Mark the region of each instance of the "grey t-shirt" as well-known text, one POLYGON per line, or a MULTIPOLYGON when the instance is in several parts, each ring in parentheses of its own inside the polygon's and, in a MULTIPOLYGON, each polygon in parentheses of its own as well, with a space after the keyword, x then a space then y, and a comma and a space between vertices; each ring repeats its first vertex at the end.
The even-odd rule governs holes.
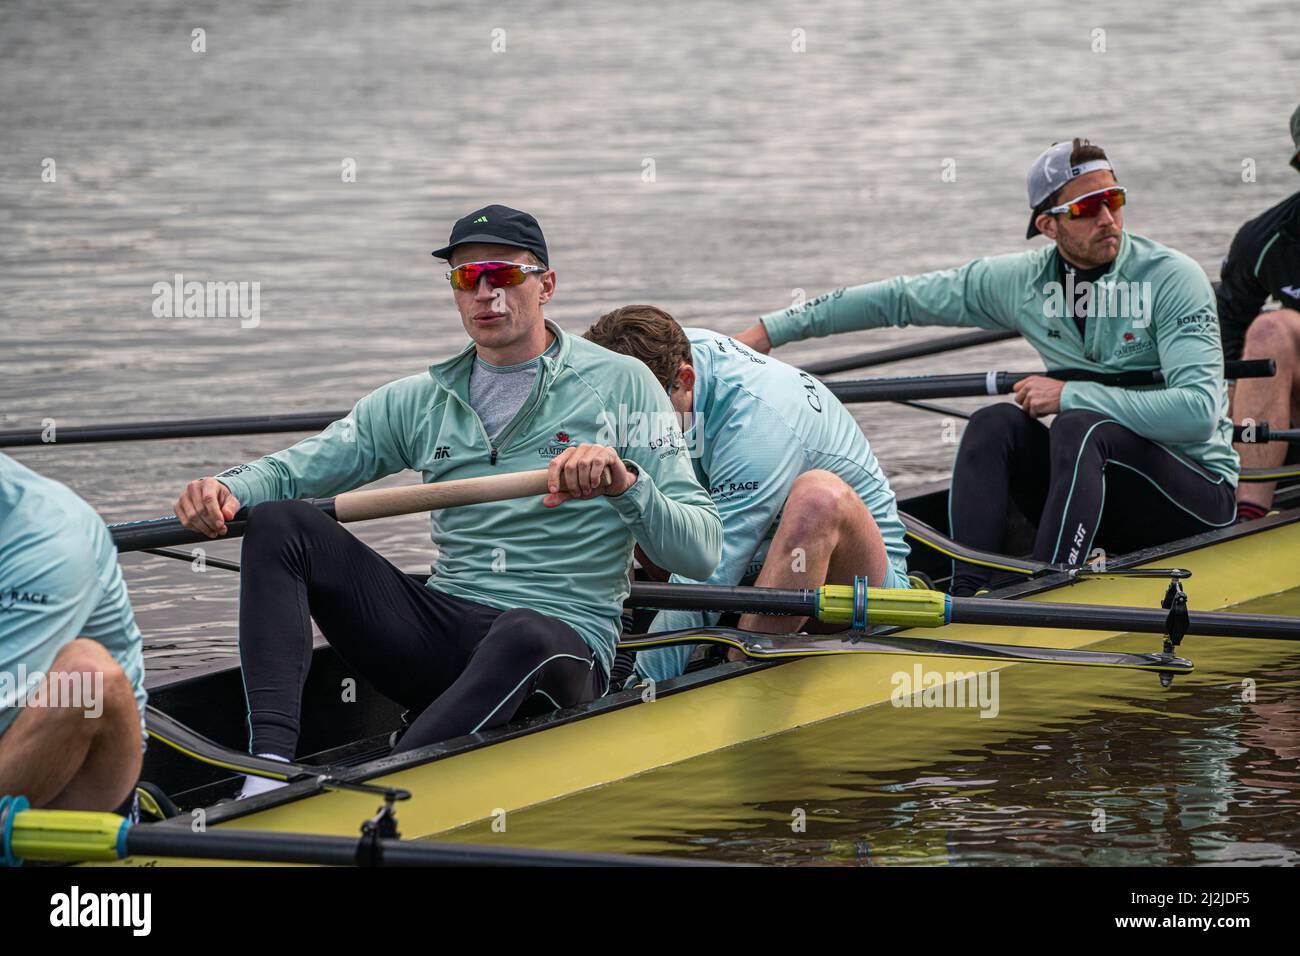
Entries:
MULTIPOLYGON (((471 371, 468 391, 470 404, 482 421, 489 439, 494 441, 503 428, 516 416, 530 394, 538 372, 540 359, 536 358, 516 365, 502 366, 491 365, 476 357, 471 371)), ((544 354, 551 354, 556 350, 558 343, 553 342, 544 354)))

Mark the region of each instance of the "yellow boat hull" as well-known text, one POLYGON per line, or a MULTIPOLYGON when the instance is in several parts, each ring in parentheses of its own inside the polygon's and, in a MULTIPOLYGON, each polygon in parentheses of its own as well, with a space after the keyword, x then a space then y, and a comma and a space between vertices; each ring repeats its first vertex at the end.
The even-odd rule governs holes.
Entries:
MULTIPOLYGON (((413 798, 396 805, 403 837, 430 837, 483 821, 507 821, 511 813, 706 754, 868 708, 890 704, 899 671, 947 669, 974 675, 1010 665, 981 661, 876 654, 809 658, 773 666, 727 665, 729 676, 673 694, 666 684, 655 700, 609 710, 387 773, 378 761, 368 783, 411 790, 413 798)), ((1294 563, 1278 556, 1300 552, 1300 523, 1292 522, 1158 559, 1152 566, 1178 565, 1194 572, 1187 588, 1193 610, 1217 610, 1296 586, 1294 563)), ((252 830, 353 835, 380 803, 378 796, 347 791, 320 791, 313 783, 298 783, 278 793, 280 803, 216 825, 252 830)), ((1026 596, 1024 600, 1157 607, 1166 582, 1150 578, 1102 577, 1080 579, 1069 585, 1026 596)), ((946 638, 1068 649, 1091 645, 1118 636, 1104 631, 1022 629, 953 625, 943 631, 946 638)), ((1105 671, 1104 691, 1112 695, 1127 682, 1155 682, 1151 674, 1105 671)), ((124 865, 178 864, 188 861, 130 858, 124 865)), ((1159 637, 1147 634, 1143 648, 1158 651, 1159 637)), ((1077 680, 1100 682, 1093 671, 1076 671, 1077 680)), ((1189 638, 1186 653, 1194 658, 1197 638, 1189 638)))

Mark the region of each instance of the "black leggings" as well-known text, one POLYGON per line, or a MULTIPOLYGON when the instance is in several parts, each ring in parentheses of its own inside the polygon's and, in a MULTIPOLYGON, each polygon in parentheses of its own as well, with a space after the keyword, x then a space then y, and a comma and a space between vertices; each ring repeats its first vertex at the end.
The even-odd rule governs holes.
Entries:
POLYGON ((313 618, 334 650, 382 693, 418 714, 396 748, 397 752, 505 724, 528 702, 528 711, 571 706, 594 699, 605 692, 606 675, 584 640, 567 624, 529 609, 501 610, 436 591, 413 580, 312 505, 296 500, 263 503, 252 510, 243 544, 240 605, 240 651, 250 714, 251 752, 294 757, 299 734, 301 700, 311 656, 313 618))
MULTIPOLYGON (((949 503, 953 536, 958 542, 989 551, 1003 551, 1009 500, 1037 527, 1033 558, 1078 567, 1087 561, 1095 541, 1113 553, 1125 553, 1232 524, 1235 519, 1235 488, 1225 479, 1211 475, 1157 442, 1145 439, 1105 416, 1092 411, 1070 410, 1057 415, 1050 429, 1011 403, 1000 403, 982 408, 971 417, 957 455, 949 503)), ((958 562, 955 567, 951 593, 968 595, 991 584, 991 570, 958 562)))

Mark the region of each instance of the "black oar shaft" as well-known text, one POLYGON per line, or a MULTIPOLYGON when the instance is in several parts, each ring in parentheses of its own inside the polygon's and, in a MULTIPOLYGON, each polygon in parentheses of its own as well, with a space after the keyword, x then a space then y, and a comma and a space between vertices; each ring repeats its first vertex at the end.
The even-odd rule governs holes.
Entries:
MULTIPOLYGON (((195 834, 190 829, 166 825, 133 826, 126 835, 127 850, 131 856, 270 862, 293 864, 340 866, 366 865, 372 861, 358 854, 359 838, 320 835, 215 829, 195 834)), ((380 839, 381 864, 389 866, 667 866, 697 865, 700 861, 608 854, 380 839)))
POLYGON ((1276 362, 1272 359, 1259 359, 1255 360, 1234 360, 1225 362, 1225 379, 1249 378, 1272 377, 1276 375, 1276 362))
MULTIPOLYGON (((951 602, 951 622, 955 623, 1093 630, 1100 629, 1162 634, 1166 632, 1168 613, 1159 609, 1030 602, 968 597, 952 597, 951 602)), ((1265 616, 1242 613, 1191 611, 1187 634, 1199 636, 1295 640, 1300 639, 1300 617, 1265 616)))
POLYGON ((991 343, 1017 337, 1018 333, 1006 330, 981 330, 931 340, 861 353, 842 358, 818 361, 801 366, 803 370, 813 375, 827 375, 938 354, 991 343))
MULTIPOLYGON (((186 528, 179 518, 148 518, 138 522, 126 522, 108 525, 108 530, 118 551, 151 551, 163 548, 174 548, 178 545, 207 544, 243 536, 248 527, 248 510, 244 506, 226 524, 226 533, 220 537, 212 538, 186 528)), ((309 505, 313 505, 334 519, 334 498, 303 498, 309 505)))
MULTIPOLYGON (((1064 381, 1089 381, 1111 386, 1138 387, 1160 385, 1165 379, 1160 369, 1132 370, 1116 373, 1079 369, 1057 369, 1038 372, 991 371, 984 373, 972 373, 883 378, 826 382, 826 387, 845 403, 896 401, 1009 394, 1018 381, 1033 376, 1044 376, 1064 381)), ((1273 360, 1249 360, 1227 363, 1227 378, 1266 377, 1276 374, 1273 360)))
MULTIPOLYGON (((1166 610, 1119 606, 1048 603, 988 598, 948 597, 929 592, 864 589, 865 605, 854 611, 854 616, 873 624, 899 624, 903 621, 891 619, 886 607, 889 594, 927 595, 946 598, 947 612, 940 607, 928 620, 913 614, 907 623, 926 627, 943 625, 945 612, 948 622, 1009 627, 1038 627, 1118 632, 1165 633, 1169 622, 1166 610)), ((798 616, 828 616, 815 590, 650 583, 634 583, 629 603, 637 607, 723 611, 798 616)), ((1289 640, 1300 640, 1300 617, 1193 611, 1189 615, 1188 635, 1289 640)))
POLYGON ((1234 424, 1233 442, 1254 443, 1261 443, 1282 442, 1292 444, 1300 444, 1300 429, 1274 429, 1266 422, 1259 422, 1252 425, 1234 424))
POLYGON ((346 411, 334 412, 312 412, 293 414, 162 421, 57 427, 51 430, 40 428, 0 431, 0 447, 8 447, 144 440, 197 438, 202 437, 309 431, 317 431, 346 415, 346 411))
POLYGON ((241 537, 246 529, 246 521, 233 520, 226 522, 228 532, 219 539, 210 539, 206 535, 186 529, 177 518, 160 517, 123 525, 110 525, 110 532, 119 552, 123 553, 199 543, 207 543, 241 537))
POLYGON ((1007 382, 1005 371, 988 373, 914 376, 825 382, 827 389, 843 403, 854 403, 917 400, 1006 394, 1012 387, 1007 382))
POLYGON ((649 608, 748 612, 786 615, 809 616, 816 610, 818 598, 815 590, 799 589, 756 588, 741 586, 702 585, 641 582, 634 582, 631 586, 630 605, 649 608))
POLYGON ((945 406, 938 405, 928 402, 905 400, 900 400, 897 404, 931 413, 964 420, 969 420, 972 413, 945 406))
MULTIPOLYGON (((144 553, 186 561, 192 561, 194 557, 191 553, 164 547, 165 548, 149 548, 143 549, 144 553)), ((237 572, 241 570, 239 562, 208 557, 204 559, 207 566, 222 570, 237 572)))
MULTIPOLYGON (((212 543, 242 537, 246 531, 248 508, 242 508, 231 521, 226 521, 227 533, 216 539, 211 539, 200 533, 185 528, 177 517, 162 517, 109 525, 109 531, 119 552, 145 551, 196 543, 212 543)), ((334 499, 325 499, 304 499, 317 507, 333 517, 334 499)))
MULTIPOLYGON (((319 430, 346 415, 344 411, 110 424, 41 429, 0 430, 0 447, 189 438, 319 430)), ((925 376, 830 382, 826 386, 844 402, 903 401, 936 398, 1008 394, 1017 380, 1034 375, 1046 375, 1066 380, 1085 380, 1123 386, 1160 385, 1164 376, 1157 370, 1140 370, 1118 373, 1101 373, 1077 368, 1042 372, 993 372, 959 375, 925 376)), ((878 361, 862 361, 866 357, 808 366, 806 370, 818 374, 863 367, 1013 337, 1010 333, 979 332, 966 337, 972 340, 962 345, 926 343, 880 351, 878 361), (837 364, 841 368, 827 369, 826 364, 837 364)), ((1274 360, 1248 360, 1226 363, 1226 378, 1265 377, 1275 374, 1274 360)))
POLYGON ((108 525, 108 530, 118 551, 124 554, 128 551, 145 551, 160 548, 173 548, 178 545, 213 544, 217 541, 225 541, 235 537, 242 537, 248 522, 237 517, 226 522, 226 533, 217 539, 186 528, 178 518, 150 518, 141 522, 108 525))

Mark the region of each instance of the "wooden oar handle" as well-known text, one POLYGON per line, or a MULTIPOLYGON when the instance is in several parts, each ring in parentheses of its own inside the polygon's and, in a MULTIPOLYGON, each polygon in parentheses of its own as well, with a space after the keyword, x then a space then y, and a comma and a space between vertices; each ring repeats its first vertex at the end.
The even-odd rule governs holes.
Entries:
MULTIPOLYGON (((549 493, 548 472, 545 468, 528 471, 445 481, 419 485, 345 492, 334 499, 334 515, 341 522, 351 522, 490 502, 545 495, 549 493)), ((601 483, 606 487, 612 483, 612 473, 606 468, 601 483)), ((561 475, 561 490, 566 490, 561 475)))
MULTIPOLYGON (((356 521, 522 497, 540 496, 548 493, 548 470, 540 470, 496 475, 387 489, 371 489, 344 493, 333 499, 308 499, 311 503, 342 522, 356 521)), ((177 517, 167 516, 108 525, 114 543, 120 552, 136 551, 208 542, 208 535, 185 528, 177 517)), ((227 524, 226 539, 240 538, 245 532, 251 508, 245 505, 227 524)), ((602 477, 602 486, 612 485, 612 474, 607 468, 602 477)))

